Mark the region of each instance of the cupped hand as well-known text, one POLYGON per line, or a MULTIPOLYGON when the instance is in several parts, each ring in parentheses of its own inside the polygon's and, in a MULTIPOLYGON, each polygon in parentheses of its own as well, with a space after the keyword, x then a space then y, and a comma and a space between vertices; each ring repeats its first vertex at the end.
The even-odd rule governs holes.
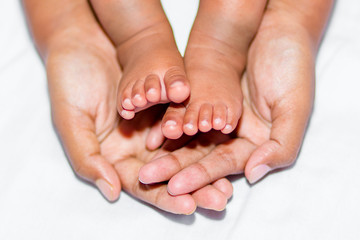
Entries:
POLYGON ((46 60, 46 65, 52 109, 53 121, 62 142, 63 146, 76 174, 82 178, 96 185, 105 197, 111 201, 117 200, 122 189, 138 198, 166 211, 181 214, 191 214, 197 206, 210 209, 221 210, 225 208, 228 199, 232 194, 232 184, 225 179, 217 180, 190 194, 174 197, 168 194, 166 182, 148 187, 138 181, 138 171, 155 153, 146 149, 144 136, 152 126, 157 124, 155 118, 162 113, 153 109, 141 114, 130 122, 118 119, 116 108, 116 91, 121 75, 120 67, 117 62, 115 50, 106 36, 101 33, 90 36, 84 35, 79 31, 67 31, 61 38, 61 43, 52 45, 46 60))
MULTIPOLYGON (((174 197, 167 192, 167 182, 150 185, 145 185, 140 182, 138 177, 139 169, 156 155, 161 154, 161 152, 155 151, 149 151, 145 146, 145 139, 148 133, 155 122, 160 122, 160 118, 164 109, 160 106, 157 108, 152 108, 138 113, 132 121, 120 120, 118 125, 106 138, 100 145, 102 155, 113 165, 117 172, 123 189, 132 195, 142 200, 162 209, 170 212, 188 214, 193 212, 197 206, 204 208, 216 210, 223 210, 232 194, 232 184, 226 179, 220 178, 196 190, 190 194, 186 194, 174 197)), ((177 143, 176 140, 171 147, 183 146, 185 139, 179 139, 177 143)), ((212 148, 213 144, 206 144, 203 148, 212 148)), ((183 155, 185 157, 191 157, 191 153, 183 155)))
MULTIPOLYGON (((250 183, 256 182, 270 171, 291 165, 295 160, 298 154, 312 109, 314 90, 314 64, 316 52, 316 47, 309 34, 300 24, 295 23, 273 10, 266 12, 260 28, 249 50, 247 70, 243 76, 242 85, 244 96, 244 110, 233 139, 224 142, 211 149, 206 149, 197 153, 197 157, 190 159, 183 157, 194 150, 185 147, 173 152, 166 152, 142 168, 139 175, 142 181, 146 183, 152 183, 170 179, 167 190, 173 195, 188 193, 222 177, 232 174, 244 173, 250 183), (167 169, 167 171, 159 171, 159 169, 167 169)), ((174 112, 180 109, 173 107, 174 112)))
POLYGON ((75 172, 82 178, 95 184, 106 192, 104 183, 110 183, 113 194, 105 194, 111 201, 116 199, 120 191, 120 183, 117 173, 111 164, 101 155, 100 143, 114 128, 117 122, 116 99, 116 89, 121 76, 121 72, 116 60, 116 53, 111 43, 100 30, 90 33, 82 29, 70 29, 57 36, 58 41, 52 44, 45 60, 47 73, 53 121, 64 148, 75 172))

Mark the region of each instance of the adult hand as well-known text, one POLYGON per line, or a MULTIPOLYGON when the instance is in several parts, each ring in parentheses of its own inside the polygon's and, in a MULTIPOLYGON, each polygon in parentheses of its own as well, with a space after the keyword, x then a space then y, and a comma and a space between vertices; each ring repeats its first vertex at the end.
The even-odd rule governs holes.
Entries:
POLYGON ((116 91, 121 75, 120 69, 117 62, 115 49, 98 26, 98 32, 95 27, 90 33, 79 29, 70 29, 57 35, 56 39, 62 39, 52 43, 46 58, 46 65, 52 109, 53 121, 62 142, 63 146, 76 174, 82 178, 96 185, 106 198, 111 201, 117 200, 122 189, 138 198, 166 211, 181 214, 191 214, 197 206, 210 209, 221 210, 225 208, 228 199, 232 194, 232 185, 227 179, 220 179, 190 194, 174 197, 168 194, 166 183, 149 186, 142 185, 138 179, 138 169, 149 160, 155 152, 148 151, 145 147, 145 136, 152 125, 156 124, 155 117, 162 114, 156 114, 156 110, 151 109, 129 122, 118 119, 116 108, 116 91))
MULTIPOLYGON (((269 4, 258 33, 249 50, 247 70, 242 80, 244 95, 244 111, 234 139, 227 141, 208 152, 202 152, 197 159, 187 160, 181 155, 193 151, 187 147, 176 151, 165 153, 141 169, 139 174, 142 181, 146 183, 152 183, 170 179, 168 186, 169 192, 174 195, 183 194, 197 189, 207 183, 224 176, 243 172, 250 183, 256 182, 270 171, 291 165, 295 160, 299 151, 312 108, 314 91, 314 64, 318 45, 324 25, 331 7, 331 1, 303 1, 307 4, 298 10, 296 4, 273 0, 269 4), (312 18, 319 17, 317 24, 307 25, 310 20, 305 21, 308 13, 312 18), (317 9, 309 13, 302 8, 317 9), (159 168, 167 170, 159 172, 159 168), (322 11, 320 15, 317 11, 322 11)), ((172 111, 183 111, 178 107, 173 107, 172 111)))
POLYGON ((65 150, 76 172, 82 177, 97 184, 107 196, 109 200, 114 200, 120 192, 120 183, 116 172, 111 165, 101 156, 99 143, 115 126, 117 117, 116 110, 116 90, 121 74, 115 57, 116 53, 114 48, 98 24, 87 1, 83 0, 78 1, 66 0, 60 2, 56 0, 23 0, 24 8, 28 19, 28 23, 33 35, 37 48, 45 63, 48 77, 48 83, 54 124, 57 129, 65 150), (113 195, 107 193, 105 182, 111 183, 113 195))
MULTIPOLYGON (((225 208, 228 199, 232 194, 232 185, 227 179, 221 178, 217 179, 210 184, 205 185, 192 193, 174 197, 168 193, 166 183, 155 184, 150 186, 142 184, 139 180, 138 173, 140 168, 152 159, 155 155, 160 154, 156 151, 150 151, 144 146, 145 138, 156 121, 160 122, 161 113, 155 108, 140 112, 132 121, 120 120, 117 128, 112 131, 100 145, 102 155, 113 165, 117 172, 123 189, 127 192, 138 198, 164 210, 175 213, 189 214, 193 212, 197 206, 204 208, 216 210, 221 210, 225 208)), ((171 148, 178 146, 183 146, 187 139, 183 138, 175 141, 171 148)), ((215 146, 213 142, 203 143, 202 148, 206 149, 210 149, 215 146)), ((193 157, 192 152, 183 156, 189 159, 193 157)))
POLYGON ((96 184, 99 188, 110 201, 116 200, 120 192, 120 183, 117 173, 111 164, 101 155, 100 143, 114 128, 117 121, 116 103, 116 88, 121 75, 115 56, 115 51, 107 38, 101 35, 90 37, 80 31, 67 31, 58 39, 65 39, 60 43, 52 46, 46 60, 46 65, 53 121, 68 157, 76 173, 84 179, 96 184))

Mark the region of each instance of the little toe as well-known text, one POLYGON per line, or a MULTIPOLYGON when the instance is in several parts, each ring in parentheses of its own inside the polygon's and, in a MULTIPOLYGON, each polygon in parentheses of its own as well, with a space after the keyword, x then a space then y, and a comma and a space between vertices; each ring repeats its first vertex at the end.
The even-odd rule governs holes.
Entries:
POLYGON ((170 139, 177 139, 181 137, 183 133, 182 127, 183 123, 184 115, 186 110, 184 106, 181 104, 171 104, 166 111, 162 121, 162 131, 165 137, 169 138, 170 139))
POLYGON ((229 108, 227 111, 227 118, 226 122, 227 122, 225 126, 221 131, 222 133, 227 134, 231 133, 236 127, 239 121, 241 114, 241 107, 237 108, 229 108))
POLYGON ((146 77, 145 82, 144 86, 146 94, 146 98, 149 102, 156 103, 160 101, 161 93, 161 87, 160 80, 158 76, 154 74, 152 74, 146 77))
POLYGON ((119 94, 118 99, 119 103, 118 106, 118 110, 120 114, 123 109, 130 110, 134 110, 135 108, 131 100, 131 97, 132 85, 128 84, 125 88, 121 89, 120 86, 118 90, 119 94))
POLYGON ((220 130, 224 128, 226 123, 227 113, 227 109, 226 105, 222 103, 217 103, 219 104, 215 104, 213 110, 213 117, 212 121, 213 127, 215 130, 220 130))
POLYGON ((190 104, 186 110, 186 112, 184 118, 184 122, 183 129, 184 133, 190 136, 195 135, 198 131, 198 125, 199 109, 201 109, 197 106, 193 104, 190 104))
POLYGON ((121 117, 122 117, 127 120, 129 120, 133 118, 134 118, 135 114, 136 113, 132 110, 128 111, 130 110, 126 110, 124 109, 120 111, 120 113, 121 117))
POLYGON ((144 81, 140 80, 137 80, 133 86, 132 91, 132 103, 137 107, 143 107, 147 104, 147 100, 145 96, 144 83, 144 81))
POLYGON ((180 103, 184 101, 189 97, 190 93, 189 81, 186 77, 185 72, 182 68, 178 67, 171 67, 166 73, 164 77, 164 82, 167 94, 168 99, 173 102, 178 103, 180 103))
POLYGON ((207 103, 201 106, 199 113, 199 118, 198 122, 199 130, 202 132, 206 132, 210 131, 212 127, 212 123, 213 107, 211 104, 207 103))

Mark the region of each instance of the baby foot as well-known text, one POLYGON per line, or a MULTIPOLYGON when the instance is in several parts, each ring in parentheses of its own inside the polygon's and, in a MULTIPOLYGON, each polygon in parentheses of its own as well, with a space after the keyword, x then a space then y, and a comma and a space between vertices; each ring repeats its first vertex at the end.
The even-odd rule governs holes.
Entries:
POLYGON ((207 132, 212 129, 219 130, 226 134, 232 132, 235 128, 241 115, 242 109, 242 95, 240 83, 240 74, 232 64, 227 56, 212 46, 208 46, 204 43, 200 46, 192 46, 189 44, 186 55, 185 62, 186 67, 191 86, 191 95, 186 105, 173 105, 169 107, 163 119, 162 130, 164 135, 168 138, 175 139, 181 136, 183 132, 188 135, 195 135, 198 131, 207 132))
POLYGON ((242 113, 242 93, 240 83, 240 79, 245 67, 247 51, 251 41, 257 30, 262 17, 266 2, 265 0, 258 1, 230 0, 225 2, 221 0, 200 1, 199 11, 192 29, 185 55, 185 66, 191 89, 191 95, 186 105, 186 110, 170 107, 163 118, 162 131, 167 138, 178 138, 184 133, 188 135, 195 135, 198 131, 205 132, 214 129, 226 134, 231 133, 237 125, 242 113))
POLYGON ((186 77, 182 58, 175 44, 170 26, 166 23, 161 23, 146 29, 130 39, 118 48, 118 53, 121 64, 125 70, 119 86, 118 97, 118 110, 121 116, 126 119, 132 119, 135 113, 142 110, 159 103, 166 103, 171 102, 180 103, 187 99, 190 93, 189 83, 186 77))
POLYGON ((190 91, 189 84, 185 74, 183 60, 177 48, 171 27, 162 8, 161 4, 159 0, 148 0, 144 1, 140 0, 125 1, 111 0, 104 1, 98 0, 91 0, 92 5, 102 25, 116 47, 119 61, 123 71, 123 75, 118 88, 118 110, 121 116, 127 119, 133 118, 135 113, 156 104, 161 103, 173 102, 178 103, 182 102, 188 98, 190 91))

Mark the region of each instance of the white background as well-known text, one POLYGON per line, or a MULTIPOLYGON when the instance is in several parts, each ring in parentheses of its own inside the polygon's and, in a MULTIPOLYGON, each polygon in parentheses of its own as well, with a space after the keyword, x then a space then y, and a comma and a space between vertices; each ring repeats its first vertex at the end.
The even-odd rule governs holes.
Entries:
MULTIPOLYGON (((317 84, 315 108, 301 153, 295 165, 290 169, 270 175, 258 184, 250 186, 242 176, 234 180, 234 194, 226 210, 221 213, 199 210, 193 216, 177 216, 163 212, 140 202, 123 193, 117 203, 111 204, 104 200, 95 188, 78 180, 72 172, 52 127, 44 68, 33 46, 27 30, 19 0, 0 0, 0 189, 0 239, 191 239, 355 239, 360 239, 360 39, 360 0, 342 0, 337 3, 318 57, 317 66, 317 84)), ((180 50, 184 51, 186 41, 197 7, 197 0, 168 0, 163 2, 174 29, 180 50)))

